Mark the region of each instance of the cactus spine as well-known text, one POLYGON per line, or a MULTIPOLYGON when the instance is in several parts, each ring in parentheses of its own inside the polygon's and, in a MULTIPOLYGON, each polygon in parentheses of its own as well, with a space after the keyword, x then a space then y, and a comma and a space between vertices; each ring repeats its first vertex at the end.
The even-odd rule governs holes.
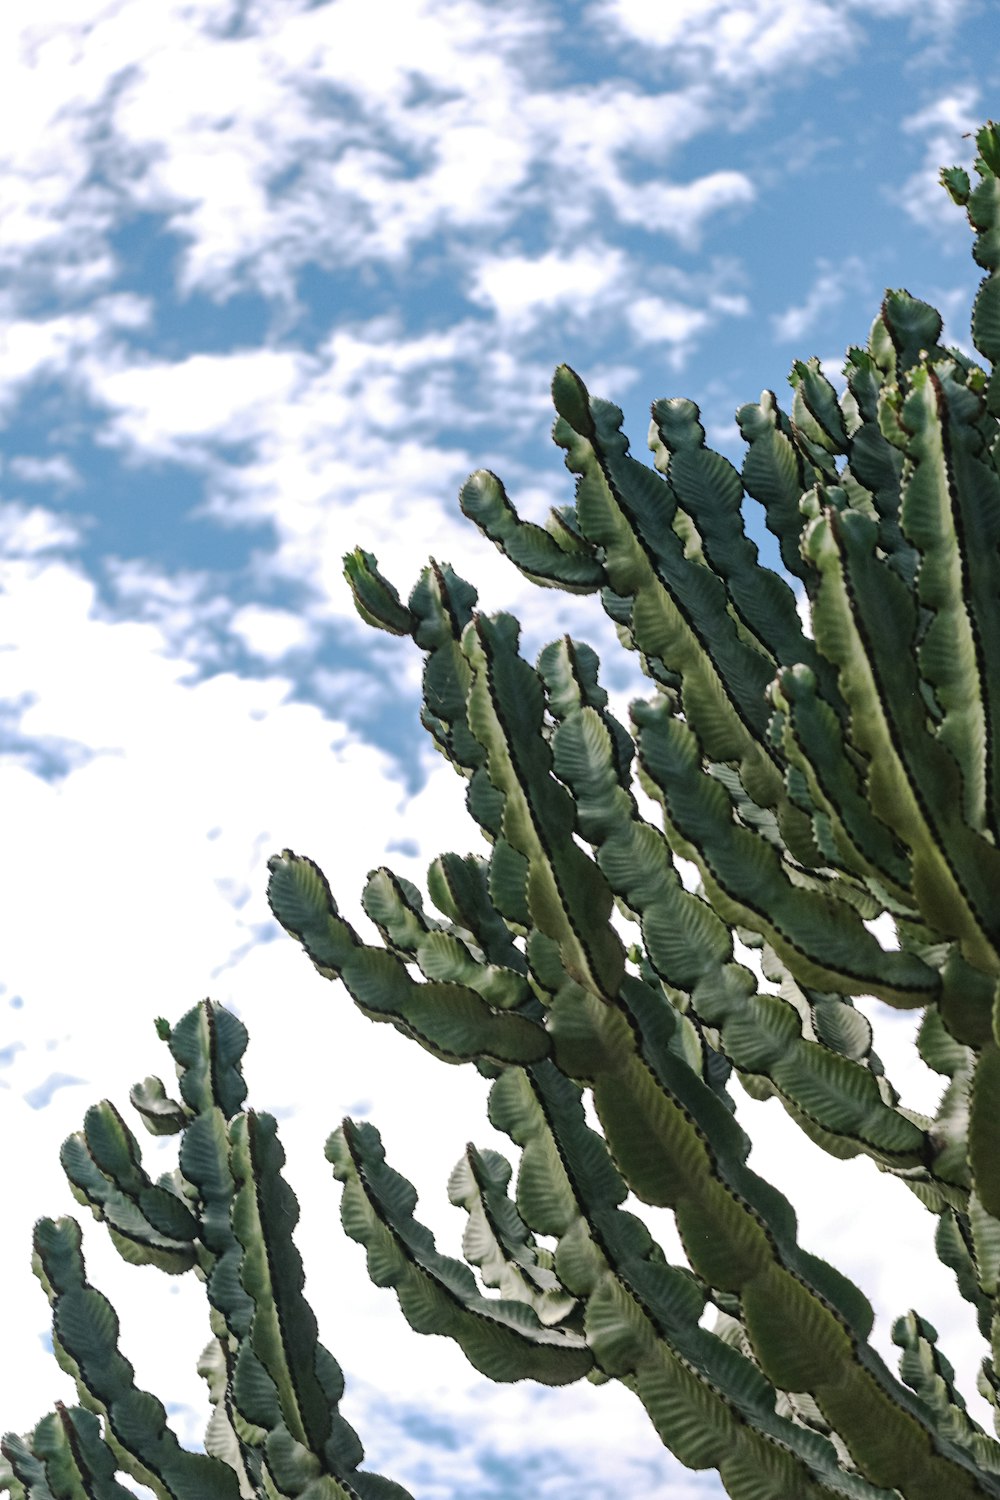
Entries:
MULTIPOLYGON (((847 1278, 799 1244, 793 1206, 753 1171, 728 1084, 734 1073, 755 1097, 777 1097, 796 1126, 836 1158, 864 1154, 911 1189, 937 1220, 936 1245, 988 1342, 979 1389, 1000 1408, 1000 847, 1000 128, 980 130, 976 185, 958 168, 941 175, 976 232, 974 255, 985 273, 973 313, 973 340, 988 369, 942 345, 939 314, 905 292, 888 292, 865 347, 849 350, 841 398, 814 359, 794 365, 790 414, 768 392, 737 414, 747 448, 742 474, 707 445, 696 405, 676 398, 652 405, 653 469, 630 456, 619 413, 563 365, 554 375, 555 438, 576 481, 575 501, 541 527, 521 519, 494 474, 475 473, 461 492, 462 510, 536 583, 596 595, 651 682, 626 727, 611 714, 592 648, 566 637, 525 662, 514 617, 478 615, 473 587, 432 561, 405 603, 362 549, 345 561, 359 613, 425 653, 423 724, 462 777, 487 853, 439 856, 428 870, 428 897, 386 868, 371 873, 363 900, 382 942, 367 945, 342 916, 320 868, 288 850, 270 859, 269 903, 324 977, 340 979, 357 1005, 449 1063, 471 1063, 493 1080, 489 1118, 518 1148, 519 1166, 469 1144, 448 1188, 467 1216, 463 1262, 444 1256, 414 1216, 415 1191, 388 1165, 375 1127, 346 1120, 327 1142, 346 1233, 366 1247, 370 1277, 393 1290, 414 1329, 453 1337, 476 1368, 498 1381, 622 1380, 683 1464, 717 1469, 734 1499, 1000 1497, 1000 1444, 970 1419, 932 1325, 912 1310, 895 1323, 899 1378, 870 1346, 871 1305, 847 1278), (935 1118, 905 1108, 874 1050, 859 995, 922 1011, 920 1054, 948 1082, 935 1118), (744 491, 758 500, 809 609, 807 632, 790 585, 760 564, 740 517, 744 491), (672 1266, 625 1199, 673 1209, 688 1265, 672 1266), (881 915, 894 925, 899 945, 886 948, 865 925, 881 915), (734 928, 758 950, 759 971, 736 959, 734 928), (662 828, 643 816, 635 784, 660 804, 662 828), (700 889, 681 883, 676 858, 695 862, 700 889), (636 929, 628 947, 612 917, 616 908, 636 929)), ((290 1232, 297 1214, 272 1120, 243 1109, 240 1023, 206 1001, 169 1033, 182 1098, 148 1078, 132 1099, 149 1129, 182 1137, 176 1174, 151 1183, 124 1119, 105 1102, 63 1149, 69 1180, 127 1258, 205 1279, 213 1337, 202 1364, 216 1406, 203 1455, 183 1452, 116 1346, 113 1310, 87 1282, 73 1221, 38 1225, 34 1264, 53 1304, 56 1350, 82 1398, 5 1443, 2 1483, 19 1498, 123 1494, 112 1476, 123 1467, 163 1496, 403 1496, 398 1487, 358 1469, 360 1445, 337 1411, 342 1378, 317 1336, 290 1232)))

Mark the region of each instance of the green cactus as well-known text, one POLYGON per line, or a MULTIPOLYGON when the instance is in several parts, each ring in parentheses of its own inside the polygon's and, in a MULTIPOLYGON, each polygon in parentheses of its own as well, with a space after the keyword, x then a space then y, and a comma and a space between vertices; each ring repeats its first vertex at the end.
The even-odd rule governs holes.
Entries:
MULTIPOLYGON (((592 648, 565 637, 525 662, 514 617, 478 615, 474 588, 432 561, 405 603, 363 549, 345 567, 361 616, 425 652, 423 724, 462 777, 486 853, 441 855, 428 870, 428 896, 386 868, 371 873, 362 901, 382 940, 369 946, 341 915, 319 867, 288 850, 270 860, 269 904, 325 978, 340 979, 357 1005, 449 1063, 472 1063, 492 1081, 488 1117, 518 1150, 518 1164, 469 1143, 452 1175, 448 1195, 467 1214, 463 1262, 444 1255, 414 1215, 416 1192, 388 1165, 375 1127, 346 1120, 327 1142, 347 1234, 365 1247, 371 1280, 393 1289, 413 1329, 453 1337, 474 1366, 496 1381, 620 1380, 638 1396, 663 1444, 691 1468, 715 1468, 735 1500, 1000 1498, 1000 1443, 970 1418, 934 1329, 916 1310, 898 1317, 899 1378, 871 1347, 872 1308, 856 1285, 799 1243, 793 1206, 752 1170, 728 1081, 734 1072, 755 1098, 775 1097, 810 1139, 837 1158, 863 1154, 908 1185, 936 1220, 935 1245, 986 1339, 979 1390, 1000 1411, 1000 126, 978 132, 977 186, 957 167, 941 178, 976 230, 975 258, 986 273, 973 310, 972 337, 989 370, 940 343, 940 316, 905 292, 888 292, 865 347, 849 350, 840 398, 814 359, 794 364, 789 415, 769 392, 737 413, 747 451, 742 473, 707 447, 697 407, 683 399, 653 403, 650 468, 630 456, 617 407, 592 397, 566 365, 554 375, 555 438, 576 481, 575 501, 541 526, 521 520, 495 475, 477 472, 461 491, 462 510, 535 583, 598 596, 651 683, 624 726, 610 711, 592 648), (907 1110, 884 1070, 856 996, 922 1012, 919 1054, 947 1083, 935 1118, 907 1110), (809 611, 805 627, 793 587, 759 563, 740 516, 744 492, 758 499, 809 611), (688 1264, 671 1265, 627 1200, 672 1209, 688 1264), (660 806, 662 828, 645 817, 635 786, 660 806), (895 925, 893 947, 871 934, 876 916, 895 925), (697 866, 699 889, 681 883, 678 857, 697 866), (757 953, 755 966, 737 960, 735 933, 757 953)), ((165 1034, 179 1074, 179 1101, 149 1077, 131 1095, 148 1130, 181 1137, 177 1171, 152 1183, 127 1123, 109 1102, 95 1107, 62 1151, 69 1182, 127 1259, 205 1280, 213 1338, 201 1362, 215 1408, 202 1455, 181 1449, 156 1398, 135 1388, 110 1304, 87 1283, 74 1221, 37 1225, 34 1266, 52 1302, 56 1356, 77 1381, 81 1402, 4 1441, 0 1484, 20 1500, 124 1494, 113 1475, 124 1469, 164 1497, 403 1496, 397 1485, 360 1471, 361 1445, 337 1411, 343 1381, 302 1296, 302 1267, 290 1235, 298 1216, 272 1119, 243 1109, 241 1023, 207 1001, 165 1034)))

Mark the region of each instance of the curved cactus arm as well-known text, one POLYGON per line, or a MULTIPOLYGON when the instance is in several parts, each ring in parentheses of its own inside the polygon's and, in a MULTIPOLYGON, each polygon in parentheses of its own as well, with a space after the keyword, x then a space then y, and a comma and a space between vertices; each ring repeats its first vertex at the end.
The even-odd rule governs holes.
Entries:
POLYGON ((378 571, 377 559, 363 548, 357 548, 344 556, 344 573, 352 592, 357 610, 367 624, 397 635, 410 635, 416 623, 412 614, 402 603, 396 590, 378 571))
POLYGON ((452 1063, 482 1059, 498 1062, 531 1061, 548 1053, 548 1040, 541 1026, 525 1016, 494 1010, 476 991, 461 983, 417 982, 394 954, 362 943, 350 925, 339 914, 324 874, 313 862, 288 850, 269 859, 268 903, 280 923, 300 941, 317 969, 327 978, 342 978, 353 999, 370 1019, 390 1021, 437 1056, 452 1063))
POLYGON ((168 1096, 161 1079, 149 1075, 130 1089, 130 1101, 139 1114, 146 1129, 155 1136, 175 1135, 184 1128, 189 1116, 183 1105, 168 1096))
POLYGON ((526 900, 533 927, 558 946, 566 970, 581 973, 596 992, 614 995, 625 968, 622 946, 609 921, 613 898, 609 885, 590 857, 573 842, 574 808, 569 792, 551 773, 551 752, 543 737, 544 695, 538 676, 518 654, 515 622, 505 615, 491 621, 479 616, 466 630, 462 643, 475 671, 469 697, 469 723, 486 752, 490 782, 503 796, 502 828, 505 838, 527 863, 526 900))
POLYGON ((178 1192, 152 1182, 143 1169, 137 1141, 114 1106, 106 1100, 86 1111, 84 1130, 67 1138, 59 1155, 76 1199, 90 1207, 97 1219, 105 1222, 112 1240, 124 1259, 134 1264, 154 1264, 173 1274, 190 1269, 197 1261, 198 1222, 178 1192))
POLYGON ((625 732, 595 701, 596 665, 570 640, 547 646, 538 663, 558 725, 552 740, 554 768, 576 799, 579 831, 596 849, 598 863, 616 894, 640 920, 646 955, 660 979, 670 988, 686 992, 693 1014, 719 1032, 719 1046, 740 1072, 766 1076, 802 1117, 834 1136, 850 1141, 886 1163, 909 1168, 928 1163, 932 1152, 926 1133, 895 1108, 896 1097, 886 1096, 868 1065, 872 1032, 853 1009, 842 1025, 855 1035, 860 1022, 867 1044, 860 1048, 839 1034, 834 1016, 839 1000, 827 996, 826 1033, 817 1037, 803 997, 801 1012, 790 998, 759 994, 752 971, 734 962, 731 932, 704 900, 682 888, 665 838, 640 817, 634 798, 622 781, 617 748, 625 732), (804 1034, 804 1010, 813 1035, 804 1034))
POLYGON ((69 1500, 129 1500, 132 1493, 117 1482, 115 1476, 119 1466, 115 1454, 102 1438, 99 1420, 90 1410, 56 1403, 55 1410, 42 1419, 28 1438, 20 1438, 8 1433, 0 1446, 9 1463, 11 1476, 21 1488, 20 1492, 12 1485, 6 1485, 0 1471, 0 1489, 9 1488, 17 1500, 69 1500))
POLYGON ((955 201, 966 207, 971 225, 978 232, 973 252, 976 261, 988 274, 981 283, 973 308, 972 333, 975 346, 994 366, 987 391, 988 409, 994 416, 1000 415, 1000 380, 996 368, 1000 362, 1000 256, 997 231, 1000 224, 1000 127, 991 120, 977 132, 976 140, 979 153, 974 167, 980 180, 973 189, 966 173, 956 167, 941 173, 944 182, 955 201))
POLYGON ((881 898, 881 903, 906 912, 913 909, 912 880, 908 854, 890 828, 871 813, 857 760, 852 759, 833 710, 819 695, 816 677, 807 665, 795 665, 780 670, 769 691, 773 707, 772 734, 781 744, 789 764, 800 775, 807 790, 814 839, 829 865, 861 880, 881 898))
MULTIPOLYGON (((248 1111, 237 1116, 229 1126, 235 1193, 232 1215, 234 1231, 243 1248, 241 1280, 254 1308, 250 1331, 237 1353, 231 1386, 233 1406, 239 1420, 265 1430, 262 1466, 280 1494, 298 1495, 325 1477, 330 1495, 358 1495, 354 1485, 363 1450, 354 1430, 336 1410, 344 1386, 340 1370, 332 1355, 318 1341, 316 1320, 302 1293, 303 1266, 291 1235, 298 1220, 298 1202, 280 1173, 284 1160, 273 1117, 248 1111)), ((406 1493, 393 1485, 391 1493, 402 1498, 406 1493)))
POLYGON ((404 882, 385 867, 371 873, 362 896, 362 904, 367 914, 376 924, 387 946, 401 957, 414 959, 427 979, 464 985, 480 994, 490 1005, 503 1010, 523 1008, 533 997, 525 972, 523 955, 519 969, 487 962, 478 946, 470 946, 471 933, 454 931, 450 924, 434 923, 425 915, 419 893, 409 882, 404 882))
POLYGON ((969 597, 971 539, 965 536, 967 517, 992 510, 993 536, 975 538, 996 554, 998 509, 996 472, 981 465, 956 469, 955 458, 981 410, 981 399, 955 378, 953 361, 934 367, 923 366, 910 372, 905 389, 884 391, 880 406, 883 432, 905 455, 899 519, 904 533, 919 554, 914 593, 925 614, 916 655, 921 678, 929 686, 940 715, 935 737, 950 750, 961 771, 963 819, 974 829, 997 831, 986 782, 992 781, 994 752, 992 736, 996 716, 995 693, 988 694, 989 672, 981 630, 988 595, 988 616, 996 616, 997 560, 977 571, 980 610, 975 618, 969 597))
POLYGON ((747 1140, 717 1097, 668 1046, 672 1013, 641 984, 626 981, 621 994, 635 1021, 577 987, 555 997, 549 1014, 557 1064, 567 1074, 591 1083, 595 1107, 617 1166, 632 1191, 645 1202, 672 1208, 692 1268, 705 1284, 735 1295, 757 1361, 776 1388, 812 1394, 831 1427, 841 1434, 860 1470, 872 1483, 898 1488, 916 1500, 932 1500, 934 1493, 989 1494, 977 1481, 964 1455, 938 1436, 926 1410, 891 1375, 867 1341, 873 1314, 854 1284, 797 1246, 794 1214, 785 1198, 746 1168, 747 1140))
POLYGON ((697 404, 682 398, 654 401, 648 441, 658 470, 668 477, 679 506, 695 523, 707 564, 725 581, 728 595, 740 621, 777 666, 806 664, 818 678, 825 701, 843 712, 834 672, 802 627, 793 591, 781 577, 758 562, 758 549, 745 533, 742 514, 743 484, 738 471, 722 456, 707 447, 697 404))
POLYGON ((801 555, 800 540, 804 522, 799 503, 803 494, 816 484, 817 477, 794 444, 789 419, 781 409, 773 391, 763 391, 759 403, 747 403, 736 411, 736 420, 747 447, 741 475, 745 491, 764 507, 766 526, 778 540, 782 563, 787 572, 801 580, 809 591, 811 580, 810 570, 801 555))
POLYGON ((774 1388, 753 1361, 699 1325, 707 1291, 687 1269, 668 1266, 641 1221, 619 1207, 627 1191, 602 1139, 585 1123, 580 1090, 548 1063, 527 1070, 507 1069, 495 1083, 490 1100, 490 1119, 522 1148, 516 1200, 522 1217, 539 1232, 556 1235, 555 1270, 564 1286, 585 1303, 585 1330, 602 1374, 619 1379, 642 1400, 663 1442, 690 1468, 718 1468, 725 1484, 738 1494, 749 1475, 771 1474, 774 1500, 797 1500, 801 1496, 851 1495, 872 1500, 884 1494, 858 1477, 838 1474, 835 1448, 823 1439, 776 1413, 774 1388))
POLYGON ((892 1331, 893 1342, 901 1349, 900 1370, 903 1379, 935 1414, 939 1429, 968 1452, 971 1458, 988 1474, 1000 1475, 1000 1443, 990 1437, 969 1417, 964 1399, 954 1386, 954 1370, 937 1346, 937 1330, 926 1320, 912 1310, 895 1322, 892 1331))
POLYGON ((411 1185, 386 1164, 380 1136, 372 1125, 346 1120, 327 1142, 326 1152, 337 1178, 345 1184, 340 1212, 346 1233, 367 1248, 369 1275, 376 1285, 393 1287, 408 1323, 417 1331, 453 1337, 476 1368, 498 1382, 531 1378, 553 1386, 579 1380, 592 1366, 592 1356, 580 1334, 541 1322, 532 1306, 524 1300, 496 1299, 479 1293, 469 1267, 436 1251, 433 1235, 412 1216, 417 1197, 411 1185))
POLYGON ((724 582, 710 569, 684 557, 683 542, 671 525, 676 506, 671 485, 647 466, 629 457, 618 408, 590 397, 578 376, 567 366, 559 366, 553 380, 553 397, 559 417, 552 436, 566 451, 566 465, 581 476, 576 505, 582 531, 603 552, 610 585, 617 597, 631 601, 629 626, 636 645, 648 658, 660 660, 667 671, 679 675, 682 706, 710 759, 743 764, 749 792, 766 807, 783 801, 783 785, 766 737, 767 721, 763 692, 774 671, 773 660, 742 637, 729 611, 724 582))
POLYGON ((934 998, 940 987, 940 975, 914 955, 904 951, 886 952, 864 926, 852 904, 837 898, 832 885, 825 893, 796 884, 772 844, 733 820, 726 791, 702 771, 697 743, 689 728, 672 714, 668 703, 636 703, 631 707, 639 744, 640 778, 650 795, 662 803, 671 845, 699 866, 711 904, 727 921, 761 931, 798 980, 816 988, 848 993, 872 993, 897 1006, 919 1006, 934 998))
POLYGON ((527 974, 527 962, 511 931, 492 902, 489 888, 490 862, 478 856, 447 853, 433 859, 427 877, 428 892, 436 907, 452 924, 457 936, 468 936, 490 964, 502 969, 527 974))
POLYGON ((1000 884, 1000 852, 966 825, 961 812, 962 788, 958 766, 946 748, 926 731, 924 706, 911 648, 916 637, 915 606, 903 583, 875 558, 876 527, 857 512, 840 512, 828 507, 812 519, 803 545, 822 576, 812 608, 816 633, 840 670, 840 685, 851 711, 851 742, 868 760, 867 790, 875 815, 893 827, 911 851, 914 896, 924 920, 944 936, 959 938, 967 960, 986 972, 1000 973, 1000 941, 995 914, 995 892, 1000 884))
MULTIPOLYGON (((951 482, 950 495, 955 511, 955 526, 961 537, 962 591, 975 648, 980 680, 971 690, 981 694, 984 732, 983 760, 986 800, 985 821, 996 837, 1000 818, 1000 686, 995 665, 1000 647, 1000 614, 995 606, 1000 593, 1000 480, 994 460, 995 422, 986 412, 986 402, 979 386, 984 376, 977 370, 966 371, 962 378, 949 360, 934 367, 940 399, 948 416, 941 426, 947 442, 946 463, 951 482)), ((938 733, 944 739, 944 725, 938 733)))
POLYGON ((594 550, 580 534, 574 512, 571 520, 564 519, 558 512, 553 512, 545 529, 521 520, 511 504, 501 481, 491 471, 479 470, 467 480, 460 493, 460 507, 519 569, 530 581, 576 593, 592 593, 603 587, 607 581, 605 571, 594 550))
POLYGON ((511 1165, 498 1151, 478 1150, 470 1143, 453 1171, 448 1186, 449 1201, 464 1208, 469 1216, 463 1239, 463 1254, 469 1263, 478 1268, 484 1284, 499 1289, 502 1298, 527 1302, 544 1326, 568 1326, 580 1331, 580 1301, 565 1291, 555 1274, 553 1254, 539 1246, 506 1192, 511 1178, 511 1165))
POLYGON ((53 1307, 53 1343, 60 1365, 74 1378, 87 1407, 105 1417, 105 1439, 120 1467, 151 1489, 159 1500, 176 1500, 180 1496, 218 1496, 220 1500, 240 1500, 236 1476, 219 1460, 182 1449, 167 1423, 164 1407, 154 1396, 135 1387, 132 1367, 117 1349, 118 1319, 109 1301, 86 1281, 78 1226, 73 1219, 42 1220, 35 1226, 33 1264, 53 1307))

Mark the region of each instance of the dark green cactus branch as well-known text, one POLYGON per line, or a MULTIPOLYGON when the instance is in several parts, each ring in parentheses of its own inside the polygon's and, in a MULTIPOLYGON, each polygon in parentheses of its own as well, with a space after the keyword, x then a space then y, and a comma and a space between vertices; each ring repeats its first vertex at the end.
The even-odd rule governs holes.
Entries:
POLYGON ((302 942, 318 970, 327 978, 341 978, 362 1010, 376 1020, 391 1021, 445 1061, 459 1062, 484 1058, 499 1062, 533 1060, 546 1054, 549 1042, 540 1027, 526 1017, 494 1010, 476 991, 463 984, 437 981, 416 982, 394 954, 363 944, 348 923, 340 917, 324 875, 314 863, 287 850, 269 860, 268 900, 277 919, 302 942))
POLYGON ((774 1497, 838 1494, 866 1496, 882 1495, 856 1476, 841 1476, 832 1447, 807 1430, 775 1414, 776 1392, 757 1366, 699 1325, 707 1291, 688 1270, 667 1266, 640 1220, 620 1208, 626 1189, 600 1136, 585 1124, 579 1091, 547 1063, 527 1071, 508 1069, 493 1087, 489 1117, 523 1149, 516 1198, 521 1215, 537 1231, 556 1235, 555 1268, 563 1284, 585 1302, 587 1336, 601 1370, 622 1380, 643 1402, 664 1442, 690 1467, 718 1467, 725 1481, 738 1487, 750 1474, 771 1473, 774 1497))
POLYGON ((239 1064, 248 1037, 237 1017, 206 1001, 165 1031, 176 1065, 182 1103, 169 1099, 160 1079, 148 1078, 132 1092, 137 1111, 151 1132, 179 1135, 178 1168, 153 1185, 142 1167, 139 1145, 116 1109, 106 1101, 88 1111, 84 1130, 67 1141, 62 1157, 75 1193, 105 1222, 123 1258, 178 1272, 192 1267, 206 1284, 213 1336, 200 1362, 214 1410, 206 1435, 206 1454, 190 1453, 178 1444, 157 1398, 134 1387, 131 1366, 117 1348, 118 1322, 109 1302, 86 1282, 78 1227, 72 1219, 40 1222, 35 1231, 35 1267, 53 1306, 53 1338, 58 1360, 76 1381, 85 1411, 58 1408, 29 1434, 5 1436, 0 1486, 31 1500, 122 1500, 114 1475, 123 1468, 165 1500, 291 1500, 410 1500, 402 1488, 357 1468, 364 1454, 356 1434, 337 1411, 344 1383, 335 1359, 318 1341, 315 1320, 302 1295, 302 1267, 292 1237, 299 1206, 280 1172, 284 1160, 272 1118, 242 1110, 246 1091, 239 1064))
POLYGON ((135 1386, 132 1367, 117 1349, 118 1321, 110 1302, 86 1281, 79 1228, 73 1219, 42 1220, 34 1232, 34 1266, 53 1308, 53 1343, 59 1363, 75 1380, 86 1405, 105 1419, 104 1437, 120 1467, 147 1486, 162 1500, 173 1500, 180 1494, 210 1494, 222 1500, 237 1500, 239 1489, 235 1474, 214 1457, 184 1451, 167 1423, 165 1410, 157 1398, 135 1386))
POLYGON ((480 1294, 470 1267, 437 1252, 432 1234, 412 1216, 417 1196, 409 1183, 386 1164, 380 1137, 372 1125, 347 1121, 327 1141, 327 1155, 338 1179, 345 1183, 341 1212, 346 1233, 367 1248, 369 1275, 376 1284, 393 1287, 407 1320, 418 1332, 443 1334, 454 1338, 474 1366, 498 1382, 531 1378, 554 1386, 577 1380, 591 1368, 593 1358, 580 1332, 543 1322, 526 1296, 497 1299, 480 1294))

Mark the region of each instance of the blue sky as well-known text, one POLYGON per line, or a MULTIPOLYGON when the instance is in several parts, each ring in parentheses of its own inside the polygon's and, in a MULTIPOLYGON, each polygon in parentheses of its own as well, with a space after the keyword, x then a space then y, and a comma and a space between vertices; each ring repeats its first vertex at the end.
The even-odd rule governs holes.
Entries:
MULTIPOLYGON (((0 870, 5 933, 0 979, 0 1133, 10 1143, 1 1272, 16 1355, 0 1366, 0 1426, 25 1429, 69 1389, 44 1347, 47 1307, 27 1267, 32 1219, 73 1209, 56 1152, 89 1103, 165 1066, 151 1018, 178 1016, 206 993, 240 1010, 252 1033, 247 1070, 255 1103, 278 1114, 303 1215, 300 1241, 324 1335, 348 1372, 346 1411, 365 1439, 369 1463, 431 1500, 577 1495, 583 1486, 683 1500, 722 1493, 714 1478, 680 1471, 621 1389, 492 1389, 443 1341, 411 1334, 390 1295, 368 1287, 361 1251, 343 1239, 322 1140, 346 1111, 372 1115, 444 1247, 456 1253, 461 1231, 444 1186, 465 1139, 501 1146, 485 1123, 483 1080, 442 1066, 352 1011, 275 929, 264 900, 267 854, 286 845, 316 857, 352 916, 366 871, 385 861, 417 881, 438 849, 477 847, 456 780, 419 731, 417 654, 360 624, 340 574, 345 550, 364 545, 405 592, 431 553, 476 582, 484 605, 522 613, 528 652, 570 628, 606 653, 605 678, 622 702, 642 686, 593 603, 535 591, 459 516, 456 491, 474 467, 494 468, 524 513, 539 518, 573 489, 551 440, 550 373, 564 359, 624 410, 634 452, 643 457, 650 400, 683 393, 699 402, 712 442, 738 460, 734 408, 784 384, 792 360, 819 354, 834 377, 849 343, 863 342, 885 287, 903 286, 943 310, 947 337, 968 347, 968 311, 978 278, 963 217, 937 185, 937 168, 971 158, 967 133, 992 114, 1000 21, 992 3, 892 0, 502 0, 244 0, 36 0, 0 14, 0 792, 7 855, 0 870)), ((854 1273, 877 1306, 884 1353, 892 1316, 913 1304, 951 1333, 943 1345, 973 1391, 977 1337, 928 1246, 930 1227, 913 1199, 865 1163, 831 1164, 767 1106, 744 1105, 758 1167, 797 1202, 805 1243, 854 1273)), ((120 1307, 125 1351, 195 1442, 205 1419, 194 1361, 208 1331, 196 1289, 120 1265, 92 1225, 85 1236, 91 1277, 120 1307)), ((912 1023, 873 1007, 880 1047, 914 1108, 934 1098, 934 1085, 907 1056, 912 1023)), ((776 556, 749 503, 750 522, 768 562, 776 556)))

